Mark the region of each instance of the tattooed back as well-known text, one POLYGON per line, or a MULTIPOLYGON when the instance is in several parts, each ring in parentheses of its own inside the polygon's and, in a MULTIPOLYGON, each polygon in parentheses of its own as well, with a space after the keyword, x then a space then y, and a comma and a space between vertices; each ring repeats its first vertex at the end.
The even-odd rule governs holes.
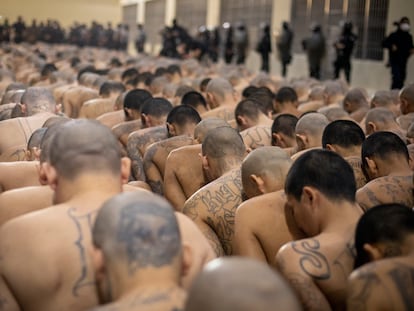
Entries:
POLYGON ((348 285, 347 310, 413 310, 414 284, 414 257, 412 256, 392 258, 374 262, 363 266, 352 273, 349 279, 348 285))

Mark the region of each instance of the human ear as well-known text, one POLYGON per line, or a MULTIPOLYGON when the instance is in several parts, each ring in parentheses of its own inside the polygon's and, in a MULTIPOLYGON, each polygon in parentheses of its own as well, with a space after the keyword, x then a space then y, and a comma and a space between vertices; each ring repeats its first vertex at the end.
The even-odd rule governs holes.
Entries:
POLYGON ((41 170, 43 170, 43 176, 40 176, 41 182, 43 181, 50 186, 52 190, 55 190, 57 186, 58 182, 58 176, 56 170, 50 163, 46 162, 45 162, 41 164, 41 170), (42 177, 46 179, 41 179, 42 177))
POLYGON ((265 188, 264 181, 261 176, 258 176, 254 174, 253 174, 249 176, 249 177, 261 194, 264 194, 266 190, 265 188))
POLYGON ((370 262, 379 260, 383 258, 383 257, 382 253, 379 248, 377 248, 374 244, 370 244, 366 243, 363 246, 364 252, 365 250, 368 255, 370 262))
POLYGON ((131 162, 130 158, 126 157, 122 157, 121 160, 121 180, 122 184, 127 184, 129 180, 129 176, 131 171, 131 162))

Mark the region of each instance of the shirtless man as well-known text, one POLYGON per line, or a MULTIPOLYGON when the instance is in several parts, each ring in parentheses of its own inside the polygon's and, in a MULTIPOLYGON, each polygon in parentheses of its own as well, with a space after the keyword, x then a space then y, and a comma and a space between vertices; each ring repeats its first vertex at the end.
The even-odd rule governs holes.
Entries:
POLYGON ((197 225, 209 241, 218 256, 233 254, 232 246, 232 242, 234 234, 234 220, 235 212, 238 206, 242 201, 242 189, 240 167, 241 162, 246 154, 246 150, 243 142, 237 131, 228 127, 221 127, 209 131, 202 144, 202 164, 207 176, 207 180, 212 181, 192 195, 186 202, 184 206, 183 213, 191 218, 197 225))
POLYGON ((63 95, 63 111, 68 117, 73 118, 78 118, 82 106, 86 101, 100 97, 98 91, 89 87, 83 85, 79 85, 71 88, 65 91, 63 95))
POLYGON ((279 270, 295 290, 299 297, 305 310, 338 310, 343 309, 346 301, 346 282, 349 275, 352 271, 354 259, 352 250, 355 226, 362 212, 355 200, 356 185, 352 168, 344 159, 335 153, 323 150, 312 150, 305 153, 294 162, 286 178, 285 187, 288 208, 292 209, 294 219, 301 230, 306 234, 307 238, 286 244, 279 251, 276 258, 279 270))
POLYGON ((214 78, 207 84, 206 91, 206 100, 210 109, 211 110, 201 115, 203 119, 210 117, 218 117, 224 119, 225 121, 229 121, 234 119, 234 110, 237 103, 237 97, 235 92, 230 82, 223 78, 214 78))
POLYGON ((166 127, 166 120, 169 113, 173 107, 167 100, 160 98, 149 98, 144 104, 141 110, 141 115, 142 129, 131 133, 128 137, 127 146, 127 153, 132 162, 132 174, 135 179, 145 181, 145 174, 143 170, 143 157, 148 146, 155 142, 168 138, 168 131, 166 127))
POLYGON ((274 120, 271 128, 272 136, 272 146, 277 146, 284 149, 291 157, 297 150, 297 144, 295 132, 296 125, 299 119, 293 115, 287 114, 279 114, 274 120))
POLYGON ((201 145, 208 131, 212 129, 225 126, 230 127, 230 126, 227 122, 220 118, 207 118, 198 123, 194 131, 194 139, 199 144, 181 147, 172 151, 167 158, 165 166, 164 179, 164 195, 174 207, 178 211, 182 211, 185 201, 193 194, 208 182, 203 171, 200 155, 201 155, 201 145), (186 163, 185 167, 182 163, 186 163))
POLYGON ((276 254, 280 247, 286 243, 298 238, 302 237, 294 224, 292 217, 285 208, 286 198, 283 191, 285 178, 290 167, 291 163, 290 157, 281 149, 277 147, 263 147, 253 151, 244 159, 241 167, 243 190, 248 200, 243 202, 237 209, 235 217, 235 231, 233 243, 234 250, 234 254, 254 258, 272 265, 276 254))
POLYGON ((262 110, 260 105, 254 100, 250 99, 245 99, 238 103, 235 110, 235 117, 237 125, 244 142, 245 142, 246 148, 255 149, 259 147, 271 145, 271 132, 272 120, 267 116, 265 111, 262 110))
POLYGON ((361 128, 356 122, 348 120, 338 120, 332 122, 325 127, 322 138, 322 146, 323 148, 337 153, 343 157, 351 166, 354 172, 357 189, 363 187, 367 182, 361 167, 362 166, 361 155, 361 150, 362 144, 365 139, 365 135, 361 128))
POLYGON ((166 200, 150 195, 137 195, 133 193, 118 195, 106 201, 97 214, 92 236, 94 248, 93 261, 99 302, 107 305, 92 310, 112 310, 116 309, 129 310, 179 310, 183 308, 187 293, 179 286, 183 267, 189 266, 188 260, 182 250, 179 226, 173 210, 166 200))
POLYGON ((397 119, 398 122, 403 130, 407 130, 409 126, 413 123, 414 117, 414 84, 411 84, 407 86, 403 88, 403 89, 400 93, 400 110, 402 115, 397 119))
POLYGON ((17 118, 1 121, 0 124, 0 162, 5 161, 19 161, 24 159, 26 146, 31 135, 35 130, 41 127, 46 120, 54 115, 56 107, 54 99, 51 93, 48 89, 39 87, 31 87, 26 90, 21 99, 21 107, 26 117, 17 118))
POLYGON ((279 89, 279 90, 276 94, 274 104, 274 109, 276 112, 281 114, 284 113, 293 115, 299 118, 302 114, 297 108, 299 104, 298 103, 298 98, 296 93, 294 89, 290 87, 283 87, 279 89))
POLYGON ((363 142, 361 151, 362 165, 362 169, 368 181, 366 185, 358 190, 356 197, 358 202, 363 209, 367 210, 377 205, 391 203, 399 203, 408 206, 414 206, 413 194, 412 190, 413 186, 413 173, 410 168, 409 163, 409 156, 406 144, 395 134, 390 132, 377 132, 367 137, 368 138, 363 142))
POLYGON ((82 107, 80 108, 79 117, 80 118, 96 119, 99 116, 107 112, 113 111, 114 103, 117 97, 125 91, 125 86, 121 82, 113 81, 106 81, 100 86, 99 93, 100 98, 92 99, 87 101, 83 103, 82 107))
POLYGON ((141 109, 146 101, 152 98, 152 95, 147 91, 143 89, 136 89, 129 91, 125 94, 123 102, 123 106, 124 116, 125 122, 120 123, 111 128, 113 132, 125 149, 127 147, 127 143, 129 134, 142 128, 141 113, 141 109))
POLYGON ((364 118, 369 109, 369 105, 366 92, 362 89, 358 88, 354 88, 349 91, 345 96, 343 102, 343 107, 346 112, 349 113, 350 117, 357 122, 361 122, 364 118))
POLYGON ((196 279, 188 294, 188 299, 186 303, 185 311, 232 311, 236 310, 241 311, 269 311, 277 309, 283 310, 298 311, 302 309, 294 293, 285 281, 281 278, 279 274, 264 264, 250 259, 232 257, 217 259, 208 264, 196 279))
POLYGON ((121 157, 116 139, 106 127, 97 123, 85 120, 76 120, 64 124, 52 138, 53 148, 50 149, 50 163, 46 171, 49 184, 55 192, 53 207, 14 219, 2 226, 0 232, 0 295, 5 310, 82 310, 96 306, 98 302, 94 280, 91 257, 92 246, 91 239, 91 226, 102 203, 110 197, 120 192, 122 183, 127 181, 129 172, 129 160, 121 157), (30 257, 30 262, 25 261, 30 257))
POLYGON ((394 113, 386 108, 374 108, 369 110, 365 118, 365 131, 366 135, 370 135, 375 132, 382 131, 387 131, 392 132, 398 135, 402 140, 406 140, 405 136, 405 132, 402 130, 400 126, 396 121, 394 113))
POLYGON ((374 207, 365 213, 359 221, 356 232, 356 239, 357 259, 355 263, 356 268, 363 264, 363 266, 352 273, 348 281, 348 295, 347 304, 348 310, 410 310, 412 306, 412 298, 414 294, 414 285, 413 281, 414 275, 414 213, 410 207, 397 204, 389 204, 374 207), (376 261, 371 263, 368 261, 376 261))
POLYGON ((296 159, 305 152, 311 149, 322 148, 322 138, 323 132, 325 128, 329 123, 328 119, 322 114, 318 113, 308 113, 299 119, 296 125, 295 132, 297 144, 297 150, 298 152, 293 155, 292 159, 296 159))
POLYGON ((192 107, 197 110, 200 115, 208 111, 207 103, 205 99, 201 93, 195 91, 192 91, 188 92, 182 97, 181 102, 182 105, 188 105, 192 107))
POLYGON ((111 128, 125 121, 125 114, 123 110, 124 100, 125 96, 128 92, 124 92, 116 98, 115 102, 113 106, 113 111, 105 113, 97 117, 96 120, 108 127, 111 128))
POLYGON ((171 151, 180 147, 194 144, 194 130, 196 126, 201 120, 200 116, 196 110, 190 106, 180 105, 181 106, 174 107, 168 115, 166 122, 170 138, 154 143, 147 148, 143 158, 143 164, 147 182, 151 187, 153 192, 163 195, 164 181, 165 163, 168 156, 171 151))

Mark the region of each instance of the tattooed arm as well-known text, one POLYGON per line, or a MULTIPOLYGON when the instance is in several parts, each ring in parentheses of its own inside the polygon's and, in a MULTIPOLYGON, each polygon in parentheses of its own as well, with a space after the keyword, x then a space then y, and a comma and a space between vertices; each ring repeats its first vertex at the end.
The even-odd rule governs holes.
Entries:
POLYGON ((138 142, 140 138, 137 132, 134 132, 129 135, 127 145, 127 152, 128 156, 131 160, 131 168, 132 176, 133 176, 135 180, 146 181, 146 179, 143 166, 143 160, 140 152, 138 146, 138 142))
POLYGON ((208 223, 209 219, 205 214, 206 213, 204 203, 203 205, 201 194, 196 193, 186 201, 183 209, 183 213, 191 219, 192 219, 206 238, 217 256, 224 256, 224 251, 216 233, 215 232, 208 223))
POLYGON ((327 311, 332 309, 329 302, 320 289, 315 283, 315 279, 320 280, 326 280, 330 278, 330 270, 329 265, 325 257, 319 250, 319 242, 315 239, 305 239, 287 244, 282 247, 277 254, 276 259, 277 268, 296 292, 303 306, 304 310, 327 311))
POLYGON ((143 159, 143 166, 147 182, 150 186, 153 192, 158 194, 162 196, 163 194, 163 178, 158 168, 153 161, 154 157, 158 150, 159 146, 160 145, 156 144, 156 143, 148 147, 143 159))

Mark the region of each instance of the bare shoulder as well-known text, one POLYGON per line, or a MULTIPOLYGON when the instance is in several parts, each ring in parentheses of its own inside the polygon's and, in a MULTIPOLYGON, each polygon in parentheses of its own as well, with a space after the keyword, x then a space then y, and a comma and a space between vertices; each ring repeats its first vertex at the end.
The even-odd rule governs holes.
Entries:
POLYGON ((363 187, 358 190, 356 196, 358 202, 364 210, 380 204, 392 203, 392 202, 404 204, 408 206, 413 206, 414 204, 412 193, 413 181, 413 176, 412 174, 404 176, 386 176, 377 178, 369 182, 363 187))
POLYGON ((412 257, 400 257, 382 260, 367 264, 356 270, 350 275, 348 283, 348 294, 347 301, 348 309, 353 310, 410 310, 412 307, 412 298, 414 294, 414 261, 412 257))

